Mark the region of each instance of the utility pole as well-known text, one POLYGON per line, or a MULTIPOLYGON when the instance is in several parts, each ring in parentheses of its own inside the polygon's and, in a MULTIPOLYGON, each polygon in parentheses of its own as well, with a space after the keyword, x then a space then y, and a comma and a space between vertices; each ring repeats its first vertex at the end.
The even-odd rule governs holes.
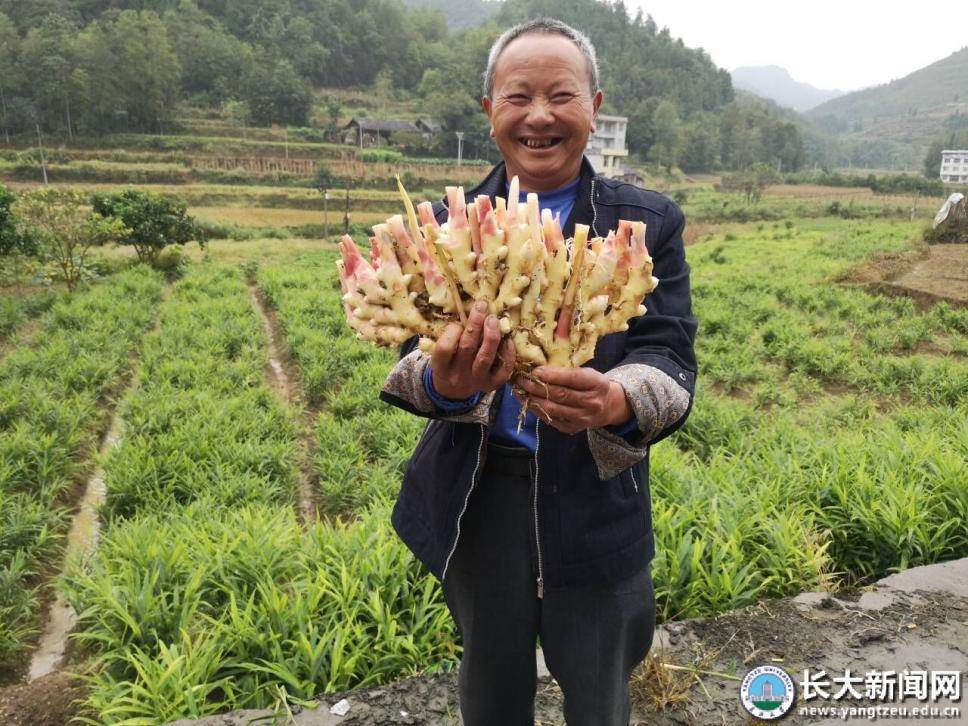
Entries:
POLYGON ((459 131, 455 132, 458 140, 457 166, 461 166, 462 160, 463 143, 464 139, 465 132, 459 131))
POLYGON ((329 194, 328 189, 323 189, 324 205, 324 239, 329 239, 329 230, 328 207, 329 194))
POLYGON ((350 211, 349 213, 350 193, 350 186, 348 185, 345 190, 344 224, 344 234, 348 234, 349 229, 350 211))
POLYGON ((288 140, 288 129, 286 126, 284 129, 284 139, 285 159, 287 160, 289 159, 288 140))
POLYGON ((39 124, 35 124, 37 132, 39 148, 41 159, 44 186, 49 186, 46 165, 46 161, 42 144, 41 132, 40 132, 39 124))

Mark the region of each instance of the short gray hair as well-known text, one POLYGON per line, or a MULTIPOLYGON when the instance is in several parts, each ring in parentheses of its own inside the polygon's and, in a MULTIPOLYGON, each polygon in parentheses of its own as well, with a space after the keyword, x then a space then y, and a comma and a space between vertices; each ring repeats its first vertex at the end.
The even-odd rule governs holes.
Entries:
POLYGON ((495 67, 499 56, 512 41, 526 34, 542 34, 563 36, 574 43, 585 58, 592 97, 598 90, 598 65, 595 49, 588 37, 583 33, 557 19, 544 17, 530 20, 519 24, 509 29, 499 36, 490 49, 486 69, 483 75, 483 91, 485 96, 490 98, 493 90, 493 79, 495 67))

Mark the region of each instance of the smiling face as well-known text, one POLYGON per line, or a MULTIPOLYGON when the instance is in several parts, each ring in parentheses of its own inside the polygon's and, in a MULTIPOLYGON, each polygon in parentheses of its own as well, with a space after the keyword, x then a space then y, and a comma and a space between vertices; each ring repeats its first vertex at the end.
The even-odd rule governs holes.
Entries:
POLYGON ((506 163, 508 178, 518 175, 522 191, 549 191, 563 186, 577 178, 588 136, 594 129, 594 117, 602 101, 601 90, 592 95, 585 57, 573 42, 561 35, 532 33, 518 37, 506 46, 495 63, 491 98, 482 98, 482 104, 491 124, 491 132, 506 163))

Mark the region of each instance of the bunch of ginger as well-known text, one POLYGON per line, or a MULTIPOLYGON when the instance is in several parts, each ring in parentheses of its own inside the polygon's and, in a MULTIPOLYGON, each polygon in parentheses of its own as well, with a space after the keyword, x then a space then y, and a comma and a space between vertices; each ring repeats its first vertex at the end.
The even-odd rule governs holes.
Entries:
POLYGON ((575 237, 565 241, 558 219, 545 210, 539 214, 538 196, 528 193, 526 204, 520 204, 517 177, 510 183, 509 200, 480 196, 467 205, 462 187, 447 187, 448 221, 439 226, 427 201, 415 208, 401 185, 408 220, 397 214, 373 228, 369 262, 347 234, 341 238, 339 270, 347 321, 360 337, 385 346, 397 346, 416 334, 421 337, 421 349, 429 349, 451 321, 464 322, 475 300, 487 300, 490 312, 499 319, 502 333, 514 341, 518 369, 527 370, 540 365, 579 366, 593 357, 599 336, 628 329, 628 319, 646 313, 642 299, 658 285, 645 243, 645 223, 620 221, 618 230, 589 240, 587 225, 575 225, 575 237))

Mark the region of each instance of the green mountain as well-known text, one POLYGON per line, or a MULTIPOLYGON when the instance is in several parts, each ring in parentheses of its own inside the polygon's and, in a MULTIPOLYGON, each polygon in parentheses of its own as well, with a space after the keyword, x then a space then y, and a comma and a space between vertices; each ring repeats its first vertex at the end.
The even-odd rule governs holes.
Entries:
POLYGON ((924 145, 942 131, 960 125, 959 117, 968 116, 968 46, 946 58, 889 83, 854 92, 826 102, 806 112, 806 116, 826 132, 841 136, 924 145))
POLYGON ((501 9, 502 0, 403 0, 408 7, 442 11, 446 19, 448 28, 455 31, 479 26, 484 24, 501 9))

